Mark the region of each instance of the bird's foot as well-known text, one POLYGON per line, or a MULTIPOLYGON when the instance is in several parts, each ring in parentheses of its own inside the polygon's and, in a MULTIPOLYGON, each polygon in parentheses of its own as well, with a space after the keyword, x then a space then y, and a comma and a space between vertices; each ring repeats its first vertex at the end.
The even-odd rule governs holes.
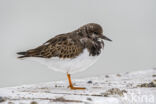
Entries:
POLYGON ((85 90, 87 88, 80 87, 76 87, 70 86, 69 85, 70 89, 75 90, 85 90))

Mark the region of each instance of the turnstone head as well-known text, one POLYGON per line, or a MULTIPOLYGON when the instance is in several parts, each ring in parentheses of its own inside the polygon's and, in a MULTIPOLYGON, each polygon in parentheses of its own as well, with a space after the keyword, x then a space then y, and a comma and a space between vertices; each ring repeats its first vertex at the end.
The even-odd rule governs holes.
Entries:
POLYGON ((40 46, 36 48, 32 49, 22 52, 18 52, 17 54, 21 55, 17 58, 27 58, 32 59, 48 66, 48 67, 57 71, 59 71, 67 73, 69 81, 70 87, 72 89, 85 89, 83 88, 77 88, 73 87, 70 78, 70 74, 73 73, 85 70, 86 69, 94 63, 95 63, 97 58, 101 53, 102 49, 104 46, 104 40, 112 41, 112 40, 103 35, 103 31, 102 27, 98 24, 94 23, 91 23, 84 25, 76 30, 71 32, 57 35, 44 43, 40 46))

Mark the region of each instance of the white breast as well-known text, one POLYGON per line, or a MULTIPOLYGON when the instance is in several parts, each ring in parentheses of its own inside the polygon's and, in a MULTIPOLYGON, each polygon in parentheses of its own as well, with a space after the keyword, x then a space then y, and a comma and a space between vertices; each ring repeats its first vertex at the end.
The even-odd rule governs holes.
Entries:
POLYGON ((61 59, 57 57, 53 57, 49 59, 40 58, 36 57, 27 58, 27 59, 32 61, 39 62, 42 64, 46 65, 47 66, 51 69, 53 69, 53 70, 62 72, 67 73, 67 72, 71 74, 74 73, 86 70, 86 69, 92 65, 96 62, 100 55, 98 56, 89 56, 89 54, 88 50, 84 50, 83 53, 76 57, 77 58, 71 59, 61 59))

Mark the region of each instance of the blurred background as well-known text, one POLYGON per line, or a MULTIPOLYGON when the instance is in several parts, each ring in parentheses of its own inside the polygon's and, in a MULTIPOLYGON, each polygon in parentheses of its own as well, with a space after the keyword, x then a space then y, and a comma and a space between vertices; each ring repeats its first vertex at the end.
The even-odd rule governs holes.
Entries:
POLYGON ((16 86, 23 84, 30 84, 34 83, 47 82, 55 80, 62 80, 67 79, 66 74, 52 71, 45 66, 38 63, 33 62, 24 60, 17 59, 16 52, 25 50, 30 49, 36 47, 40 45, 57 34, 69 32, 74 30, 87 23, 93 22, 102 25, 104 30, 104 34, 108 37, 114 41, 112 42, 105 42, 105 46, 104 53, 97 63, 84 72, 78 73, 72 75, 73 78, 82 78, 89 77, 111 73, 115 73, 133 71, 154 68, 152 67, 156 67, 156 0, 0 0, 0 87, 16 86))

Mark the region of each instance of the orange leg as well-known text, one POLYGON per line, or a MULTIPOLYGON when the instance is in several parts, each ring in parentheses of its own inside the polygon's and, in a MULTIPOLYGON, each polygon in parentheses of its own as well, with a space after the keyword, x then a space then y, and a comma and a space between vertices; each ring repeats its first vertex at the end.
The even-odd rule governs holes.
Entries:
POLYGON ((73 90, 82 90, 86 88, 77 87, 74 87, 71 80, 70 74, 67 73, 67 75, 69 83, 69 87, 73 90))

